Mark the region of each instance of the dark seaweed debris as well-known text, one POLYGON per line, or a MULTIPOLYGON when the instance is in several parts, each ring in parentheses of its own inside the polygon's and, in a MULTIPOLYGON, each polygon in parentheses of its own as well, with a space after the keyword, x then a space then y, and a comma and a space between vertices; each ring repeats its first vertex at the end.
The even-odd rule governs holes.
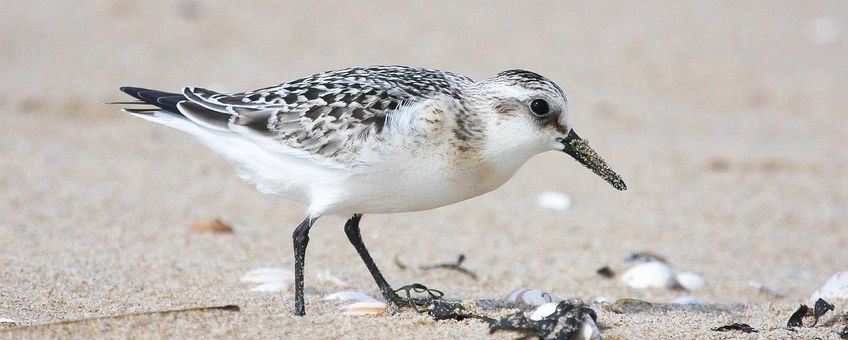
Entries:
POLYGON ((723 332, 730 331, 737 331, 735 330, 741 331, 745 333, 757 333, 758 330, 745 323, 734 323, 732 324, 710 329, 713 331, 723 332))
MULTIPOLYGON (((465 254, 460 254, 455 262, 442 263, 431 265, 424 265, 417 267, 422 270, 443 269, 454 270, 467 275, 476 281, 477 277, 477 274, 462 266, 465 260, 465 254)), ((399 257, 396 255, 394 259, 395 264, 401 269, 406 269, 409 267, 407 265, 400 261, 399 257)))
MULTIPOLYGON (((819 298, 814 305, 813 313, 814 321, 809 327, 814 327, 818 322, 819 318, 828 312, 834 310, 834 306, 821 298, 819 298)), ((808 314, 810 310, 808 306, 802 304, 791 316, 787 324, 787 328, 798 327, 803 327, 803 318, 808 314)))
POLYGON ((819 298, 816 302, 814 306, 814 321, 811 327, 817 325, 819 318, 825 314, 829 311, 834 311, 834 305, 829 303, 821 298, 819 298))
POLYGON ((795 327, 803 327, 803 318, 808 313, 809 307, 803 304, 791 315, 786 327, 790 328, 795 327))
POLYGON ((425 266, 421 266, 418 268, 423 270, 438 269, 445 269, 454 270, 464 274, 469 275, 472 279, 477 280, 477 275, 473 272, 461 266, 465 259, 465 254, 460 254, 455 262, 443 263, 432 265, 425 266))
POLYGON ((837 333, 840 337, 842 339, 848 339, 848 326, 847 324, 844 328, 837 333))
POLYGON ((523 332, 529 335, 535 334, 541 339, 569 339, 580 331, 584 324, 587 314, 595 322, 597 318, 595 311, 581 303, 572 304, 567 301, 562 301, 557 306, 555 312, 538 321, 528 319, 522 311, 508 316, 499 320, 492 320, 489 325, 490 333, 501 330, 509 330, 523 332))

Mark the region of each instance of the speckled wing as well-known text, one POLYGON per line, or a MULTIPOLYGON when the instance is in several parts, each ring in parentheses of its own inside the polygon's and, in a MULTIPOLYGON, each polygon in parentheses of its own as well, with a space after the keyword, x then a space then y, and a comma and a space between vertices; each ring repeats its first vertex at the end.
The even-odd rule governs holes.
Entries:
POLYGON ((188 100, 179 103, 178 107, 182 113, 199 124, 215 129, 224 129, 248 135, 263 142, 273 142, 292 150, 292 154, 314 160, 322 159, 339 166, 349 166, 354 164, 358 153, 369 140, 376 140, 384 131, 386 121, 401 108, 438 96, 448 96, 459 98, 461 87, 473 81, 466 77, 441 71, 399 66, 381 66, 364 68, 352 68, 327 72, 275 86, 247 92, 224 94, 197 87, 186 87, 183 92, 188 100))

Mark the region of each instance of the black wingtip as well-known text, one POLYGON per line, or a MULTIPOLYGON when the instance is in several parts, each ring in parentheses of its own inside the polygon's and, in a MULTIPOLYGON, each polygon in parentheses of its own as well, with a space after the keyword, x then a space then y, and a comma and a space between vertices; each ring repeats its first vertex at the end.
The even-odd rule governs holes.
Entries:
POLYGON ((142 100, 143 100, 138 94, 142 91, 147 90, 143 88, 125 86, 119 88, 120 90, 121 91, 137 99, 142 100))
POLYGON ((179 102, 187 99, 181 94, 136 87, 125 86, 118 88, 123 92, 133 97, 142 101, 147 104, 153 105, 158 107, 175 113, 179 113, 177 106, 179 102))

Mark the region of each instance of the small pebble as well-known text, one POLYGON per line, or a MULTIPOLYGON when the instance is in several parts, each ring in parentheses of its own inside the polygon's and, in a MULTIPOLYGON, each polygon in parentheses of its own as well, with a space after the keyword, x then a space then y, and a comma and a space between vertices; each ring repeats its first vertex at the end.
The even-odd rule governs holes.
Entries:
POLYGON ((690 272, 681 272, 676 275, 676 280, 684 289, 689 290, 697 290, 703 288, 705 285, 705 281, 700 275, 690 272))
POLYGON ((820 298, 827 300, 848 300, 848 272, 843 272, 834 275, 819 289, 813 293, 810 298, 810 302, 813 303, 820 298))
POLYGON ((192 231, 202 233, 232 233, 233 229, 229 225, 224 223, 218 218, 210 218, 196 221, 190 227, 192 231))
POLYGON ((621 280, 630 287, 639 289, 654 288, 671 288, 677 285, 675 275, 671 267, 665 263, 656 261, 652 261, 639 264, 631 268, 622 274, 621 280))
POLYGON ((507 296, 506 300, 510 302, 516 302, 536 306, 540 306, 548 303, 561 301, 560 299, 551 293, 535 289, 520 288, 512 292, 507 296))
POLYGON ((375 315, 385 313, 387 309, 387 305, 385 303, 378 301, 358 301, 351 304, 346 305, 337 310, 337 314, 350 316, 357 315, 375 315))
POLYGON ((540 193, 536 198, 536 201, 539 206, 544 208, 556 210, 565 210, 569 208, 571 204, 571 200, 569 196, 565 194, 560 192, 550 191, 540 193))
POLYGON ((324 297, 324 300, 330 300, 353 301, 378 301, 370 295, 361 292, 351 291, 342 291, 340 292, 333 293, 324 297))

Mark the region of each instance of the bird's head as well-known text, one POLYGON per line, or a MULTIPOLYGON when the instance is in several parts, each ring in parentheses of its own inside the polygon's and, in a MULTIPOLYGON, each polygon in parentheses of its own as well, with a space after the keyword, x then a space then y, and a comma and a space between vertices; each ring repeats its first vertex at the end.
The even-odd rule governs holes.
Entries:
POLYGON ((493 117, 487 125, 490 148, 505 150, 516 149, 532 153, 538 153, 551 150, 561 151, 569 155, 601 177, 618 190, 626 190, 626 186, 621 177, 608 167, 605 161, 574 131, 569 118, 568 101, 562 89, 553 82, 544 77, 532 72, 521 70, 509 70, 500 73, 496 76, 480 82, 478 89, 484 93, 485 100, 476 104, 486 106, 486 111, 491 112, 493 117))

